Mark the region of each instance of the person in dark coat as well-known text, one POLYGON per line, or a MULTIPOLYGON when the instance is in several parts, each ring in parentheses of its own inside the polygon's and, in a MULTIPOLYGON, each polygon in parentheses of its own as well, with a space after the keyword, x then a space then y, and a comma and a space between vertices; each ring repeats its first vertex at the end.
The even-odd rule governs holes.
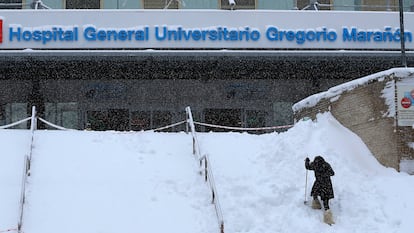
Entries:
POLYGON ((330 176, 333 176, 335 174, 330 164, 324 160, 323 156, 316 156, 313 162, 310 162, 310 159, 308 158, 305 159, 305 168, 309 170, 313 170, 316 178, 311 191, 311 195, 313 198, 312 204, 312 208, 317 209, 321 209, 322 207, 319 201, 318 197, 320 197, 323 203, 324 211, 325 209, 324 217, 324 221, 329 224, 333 224, 332 214, 330 210, 329 203, 329 199, 334 199, 334 193, 330 176))

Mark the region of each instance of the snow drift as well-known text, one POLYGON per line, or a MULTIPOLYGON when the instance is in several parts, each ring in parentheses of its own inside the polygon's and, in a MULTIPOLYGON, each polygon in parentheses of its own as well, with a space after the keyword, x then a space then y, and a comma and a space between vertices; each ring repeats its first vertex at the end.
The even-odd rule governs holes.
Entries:
MULTIPOLYGON (((257 135, 242 133, 198 133, 201 154, 209 154, 223 214, 225 233, 244 232, 248 233, 301 232, 376 233, 411 232, 414 227, 412 211, 414 207, 414 177, 380 165, 360 139, 337 122, 329 113, 318 115, 317 121, 301 121, 286 132, 257 135), (307 185, 305 189, 306 172, 303 164, 306 157, 313 159, 317 155, 322 155, 332 166, 336 173, 332 179, 336 198, 330 202, 336 224, 332 226, 322 223, 322 211, 312 209, 303 202, 309 198, 309 193, 313 180, 313 172, 309 171, 307 185)), ((199 172, 198 163, 192 154, 192 136, 182 133, 127 132, 45 131, 36 131, 32 159, 31 176, 27 179, 26 202, 23 218, 23 229, 25 233, 108 233, 129 232, 207 233, 220 232, 208 188, 199 172)), ((30 136, 27 130, 1 130, 0 183, 0 230, 15 229, 18 220, 23 158, 28 149, 30 136)))

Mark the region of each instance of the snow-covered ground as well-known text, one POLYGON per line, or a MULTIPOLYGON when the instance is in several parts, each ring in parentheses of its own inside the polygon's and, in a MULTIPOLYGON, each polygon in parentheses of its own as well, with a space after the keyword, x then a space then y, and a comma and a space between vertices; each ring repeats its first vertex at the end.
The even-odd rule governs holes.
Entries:
MULTIPOLYGON (((330 114, 318 115, 317 121, 301 121, 286 132, 258 135, 243 133, 197 133, 202 154, 208 154, 211 160, 224 221, 224 233, 290 233, 294 232, 381 233, 410 233, 414 228, 413 214, 414 206, 414 177, 380 165, 357 136, 339 124, 330 114), (306 173, 303 160, 308 156, 312 159, 317 155, 322 155, 332 166, 336 173, 332 179, 336 198, 330 201, 336 224, 331 226, 322 223, 322 210, 314 210, 303 203, 308 197, 314 179, 313 172, 306 173), (305 190, 306 174, 308 178, 305 190)), ((198 163, 192 154, 192 137, 186 133, 121 132, 52 131, 35 131, 31 175, 28 180, 23 220, 24 233, 119 233, 134 232, 157 233, 219 233, 218 224, 208 187, 199 173, 198 163)), ((16 228, 19 215, 19 205, 23 158, 29 148, 30 136, 27 130, 0 130, 0 231, 16 228)))

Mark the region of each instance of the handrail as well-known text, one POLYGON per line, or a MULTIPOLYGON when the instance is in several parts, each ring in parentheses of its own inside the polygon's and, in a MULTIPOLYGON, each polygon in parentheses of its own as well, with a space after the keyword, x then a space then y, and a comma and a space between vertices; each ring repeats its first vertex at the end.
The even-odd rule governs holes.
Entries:
POLYGON ((204 167, 205 181, 209 183, 212 193, 212 204, 214 204, 214 205, 219 222, 220 229, 220 233, 224 233, 224 219, 222 214, 221 207, 217 193, 215 185, 214 176, 212 172, 211 165, 209 158, 209 157, 206 153, 200 160, 200 167, 202 167, 204 161, 204 167))
POLYGON ((211 164, 208 155, 201 156, 200 147, 197 138, 193 119, 190 107, 186 107, 187 121, 190 128, 193 140, 193 153, 197 158, 200 164, 200 167, 203 167, 204 162, 204 169, 205 181, 208 182, 209 186, 211 190, 212 198, 212 204, 214 204, 215 209, 220 229, 220 233, 224 233, 224 221, 219 200, 217 192, 215 185, 213 173, 211 168, 211 164))
POLYGON ((18 223, 18 232, 21 233, 23 223, 24 207, 26 199, 26 189, 27 177, 30 176, 30 169, 32 153, 34 140, 34 132, 37 128, 36 109, 34 105, 32 108, 32 116, 28 119, 31 119, 31 124, 30 128, 31 136, 30 145, 28 154, 25 155, 23 171, 22 182, 20 199, 19 214, 20 212, 18 223))

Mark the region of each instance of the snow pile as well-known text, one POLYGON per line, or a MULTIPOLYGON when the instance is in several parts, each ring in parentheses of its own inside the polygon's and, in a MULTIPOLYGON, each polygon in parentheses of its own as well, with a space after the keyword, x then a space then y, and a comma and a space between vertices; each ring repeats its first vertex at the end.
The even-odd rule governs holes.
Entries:
MULTIPOLYGON (((215 172, 218 191, 219 190, 228 232, 308 232, 311 228, 318 232, 373 232, 411 232, 414 224, 409 218, 413 215, 410 210, 414 208, 414 200, 408 196, 414 192, 414 177, 398 173, 394 170, 382 167, 374 158, 364 144, 356 135, 339 124, 329 113, 318 116, 318 122, 302 121, 286 133, 261 135, 233 134, 215 134, 203 135, 203 148, 210 154, 215 172), (304 159, 308 156, 312 159, 317 155, 322 155, 332 166, 336 173, 333 182, 336 198, 331 201, 331 208, 334 214, 336 224, 332 227, 322 223, 322 211, 316 211, 304 205, 305 179, 304 159)), ((309 193, 314 179, 313 172, 309 172, 307 192, 309 193)))
MULTIPOLYGON (((310 232, 365 233, 413 232, 412 211, 414 207, 414 177, 380 165, 357 136, 339 124, 329 113, 318 115, 317 121, 300 121, 287 132, 258 135, 243 133, 198 133, 202 154, 208 154, 211 160, 222 211, 226 233, 274 233, 310 232), (313 172, 309 172, 305 197, 305 178, 304 159, 308 156, 312 159, 317 155, 322 155, 332 166, 337 174, 332 178, 336 197, 330 202, 336 223, 333 227, 322 223, 322 210, 314 210, 303 202, 310 199, 308 195, 314 179, 313 172)), ((191 136, 184 133, 164 133, 142 132, 121 133, 115 132, 47 131, 37 131, 35 135, 35 147, 33 151, 32 174, 28 181, 23 229, 25 233, 50 233, 58 231, 62 233, 104 233, 127 232, 209 233, 220 232, 208 188, 199 174, 198 162, 193 158, 191 136)), ((26 131, 10 130, 1 130, 2 152, 0 156, 1 189, 0 231, 15 227, 17 220, 20 182, 22 158, 27 148, 29 136, 26 131)))

